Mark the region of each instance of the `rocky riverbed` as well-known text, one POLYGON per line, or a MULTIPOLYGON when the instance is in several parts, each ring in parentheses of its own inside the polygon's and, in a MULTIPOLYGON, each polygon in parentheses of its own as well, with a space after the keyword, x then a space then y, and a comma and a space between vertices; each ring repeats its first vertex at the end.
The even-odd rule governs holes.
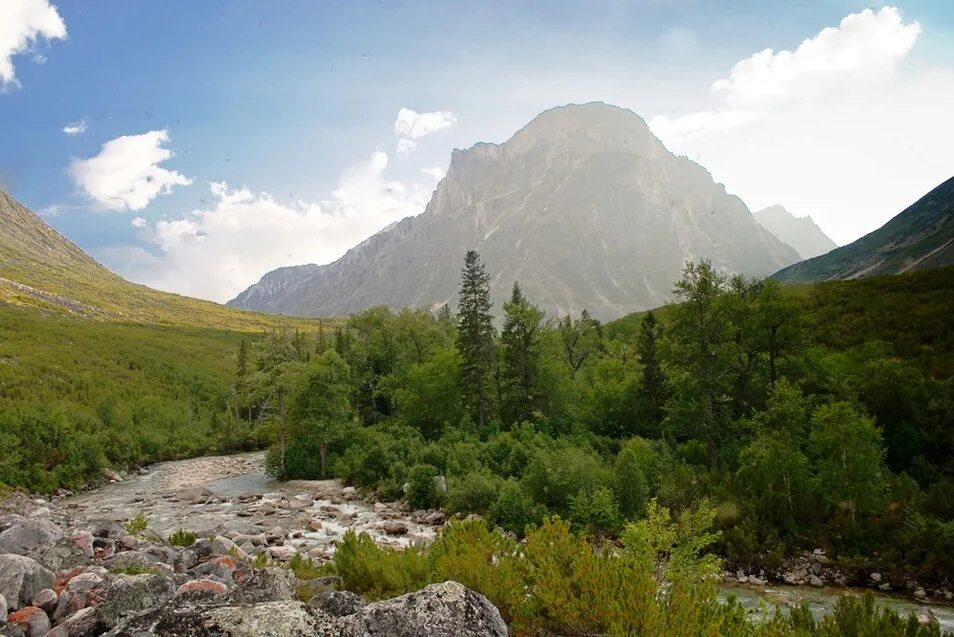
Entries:
MULTIPOLYGON (((0 635, 22 636, 84 637, 109 631, 115 635, 133 634, 152 626, 153 634, 186 635, 184 626, 255 626, 261 617, 281 616, 297 626, 295 634, 397 634, 376 624, 360 629, 369 619, 363 612, 395 622, 411 622, 411 634, 495 635, 500 633, 499 613, 480 596, 453 583, 430 588, 392 603, 388 612, 333 589, 333 581, 312 582, 309 594, 318 596, 311 605, 295 600, 302 595, 291 571, 281 568, 255 568, 254 557, 264 554, 272 564, 283 564, 297 555, 322 562, 332 555, 336 543, 348 529, 370 534, 380 545, 398 547, 430 542, 445 521, 438 510, 413 511, 401 503, 359 499, 355 490, 333 480, 278 483, 264 475, 262 452, 161 463, 131 475, 111 474, 109 483, 88 492, 45 501, 19 497, 7 502, 7 514, 0 509, 0 620, 0 635), (444 633, 412 632, 417 624, 457 626, 458 613, 475 613, 485 624, 444 633), (194 547, 172 547, 148 539, 152 533, 164 537, 180 529, 196 532, 199 539, 194 547), (140 513, 149 530, 134 537, 124 525, 140 513), (418 603, 437 610, 437 616, 416 610, 418 603)), ((733 573, 722 594, 736 596, 755 613, 764 612, 764 601, 770 608, 794 605, 806 601, 819 616, 830 608, 846 588, 822 586, 774 586, 752 574, 733 573)), ((954 608, 949 604, 882 594, 877 602, 902 612, 937 618, 943 629, 954 631, 954 608)), ((259 632, 225 631, 217 634, 269 635, 267 621, 259 632)), ((812 564, 824 560, 806 557, 806 579, 816 572, 812 564)))
POLYGON ((261 453, 165 463, 133 476, 112 475, 110 483, 93 491, 48 502, 15 493, 0 507, 0 635, 11 637, 91 637, 95 635, 189 637, 209 634, 225 637, 420 635, 461 635, 467 637, 504 637, 508 631, 497 609, 482 596, 454 582, 444 582, 385 602, 369 603, 352 594, 337 590, 334 576, 298 582, 293 571, 280 565, 297 554, 324 560, 347 529, 368 532, 382 545, 401 546, 430 540, 444 517, 438 511, 408 511, 395 503, 356 502, 354 491, 332 481, 274 484, 261 473, 261 453), (180 528, 195 531, 198 538, 187 546, 176 546, 161 540, 180 528), (129 521, 140 515, 148 528, 137 528, 129 521), (269 566, 254 558, 265 553, 269 566))

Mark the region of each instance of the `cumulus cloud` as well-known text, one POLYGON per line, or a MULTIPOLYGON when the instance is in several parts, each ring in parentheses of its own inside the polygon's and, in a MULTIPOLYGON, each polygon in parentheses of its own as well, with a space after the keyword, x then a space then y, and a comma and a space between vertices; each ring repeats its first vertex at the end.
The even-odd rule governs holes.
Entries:
POLYGON ((175 186, 191 184, 191 180, 177 172, 163 168, 158 165, 173 157, 172 151, 162 147, 169 141, 168 131, 164 129, 136 135, 123 136, 106 142, 96 156, 86 159, 72 159, 69 171, 75 183, 94 201, 103 208, 118 211, 143 209, 157 196, 170 192, 175 186))
POLYGON ((770 98, 784 98, 794 94, 806 84, 843 81, 846 76, 851 79, 868 76, 878 76, 892 69, 910 51, 921 33, 921 25, 916 21, 905 25, 898 8, 888 6, 876 11, 869 9, 845 17, 838 27, 826 27, 814 37, 804 40, 795 51, 766 49, 736 63, 728 77, 714 82, 713 90, 724 95, 731 106, 749 105, 770 98))
POLYGON ((450 111, 440 111, 420 113, 408 108, 400 108, 394 124, 394 133, 400 137, 397 146, 398 153, 407 155, 417 147, 416 141, 428 135, 448 129, 457 124, 457 117, 450 111))
POLYGON ((794 101, 806 101, 863 88, 866 83, 881 81, 891 75, 896 66, 914 46, 922 30, 918 22, 905 23, 898 8, 887 6, 876 11, 869 9, 846 16, 837 27, 826 27, 814 36, 803 41, 794 51, 766 49, 736 63, 726 77, 713 82, 712 92, 726 104, 718 110, 703 111, 675 118, 660 115, 651 119, 650 126, 664 142, 677 145, 703 136, 724 133, 759 120, 768 111, 794 101))
POLYGON ((61 129, 63 133, 72 136, 80 135, 87 130, 87 125, 86 118, 70 123, 65 126, 61 129))
MULTIPOLYGON (((49 40, 65 39, 67 35, 66 26, 55 6, 49 4, 48 0, 3 0, 0 4, 0 89, 12 86, 18 86, 13 60, 14 56, 30 51, 41 38, 49 40)), ((38 60, 45 60, 42 55, 38 54, 33 57, 38 60)))
POLYGON ((388 155, 376 151, 368 162, 345 171, 327 200, 316 202, 283 202, 266 193, 231 187, 226 182, 214 182, 209 186, 214 202, 210 207, 194 210, 177 218, 159 220, 151 225, 142 224, 141 236, 157 252, 105 251, 100 255, 129 278, 158 288, 217 301, 226 301, 272 269, 293 264, 330 262, 339 257, 348 249, 393 222, 423 210, 429 194, 425 189, 386 179, 388 155))
POLYGON ((145 228, 147 225, 147 220, 142 217, 135 217, 131 222, 132 226, 139 229, 145 228))
POLYGON ((845 17, 837 27, 825 28, 792 51, 765 50, 736 63, 726 77, 713 83, 709 95, 719 106, 675 118, 653 117, 650 126, 671 150, 697 160, 754 210, 778 202, 797 215, 810 215, 837 243, 848 243, 877 228, 950 175, 949 149, 954 145, 954 127, 949 126, 949 113, 954 111, 954 68, 905 65, 904 60, 922 33, 918 21, 905 22, 897 8, 887 7, 877 10, 866 10, 845 17))

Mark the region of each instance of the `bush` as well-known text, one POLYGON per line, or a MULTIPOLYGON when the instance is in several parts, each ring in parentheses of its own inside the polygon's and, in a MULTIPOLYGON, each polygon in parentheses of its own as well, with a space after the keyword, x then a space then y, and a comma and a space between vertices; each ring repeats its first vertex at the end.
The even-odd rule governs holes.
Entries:
POLYGON ((527 469, 523 481, 528 491, 536 502, 543 504, 553 512, 567 513, 571 497, 583 490, 592 490, 599 486, 611 484, 611 476, 600 457, 588 449, 566 443, 555 450, 538 452, 527 469))
POLYGON ((126 531, 132 535, 139 535, 145 531, 148 525, 147 520, 144 514, 140 512, 130 519, 123 525, 126 531))
POLYGON ((594 536, 604 536, 617 534, 622 525, 622 517, 615 497, 609 489, 601 486, 593 490, 582 491, 571 498, 570 507, 570 518, 574 523, 594 536))
POLYGON ((499 494, 496 501, 492 506, 489 513, 492 522, 507 530, 517 533, 522 534, 528 525, 538 522, 541 516, 539 508, 525 491, 519 482, 513 479, 508 479, 501 485, 499 494))
POLYGON ((348 529, 341 542, 337 544, 333 559, 334 572, 341 578, 341 584, 344 589, 358 593, 372 599, 382 599, 399 595, 422 588, 431 581, 431 568, 420 549, 411 547, 403 551, 386 550, 376 545, 372 538, 364 533, 359 535, 348 529))
POLYGON ((649 491, 645 475, 641 466, 638 452, 634 445, 630 444, 623 448, 617 457, 615 465, 615 492, 621 514, 628 518, 638 517, 644 514, 649 491))
POLYGON ((173 546, 188 547, 193 545, 197 539, 197 533, 180 529, 172 533, 168 538, 168 543, 173 546))
POLYGON ((407 486, 407 500, 414 508, 435 508, 440 506, 442 495, 438 489, 437 480, 439 473, 434 466, 426 464, 419 464, 412 467, 408 473, 407 486))
POLYGON ((499 488, 501 481, 487 470, 471 472, 459 477, 448 477, 448 490, 445 502, 445 509, 451 513, 478 513, 485 516, 497 500, 499 488))

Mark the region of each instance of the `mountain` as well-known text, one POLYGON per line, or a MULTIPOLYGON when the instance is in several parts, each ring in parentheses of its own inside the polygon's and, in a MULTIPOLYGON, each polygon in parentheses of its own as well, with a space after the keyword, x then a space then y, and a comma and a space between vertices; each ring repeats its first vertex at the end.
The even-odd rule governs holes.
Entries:
POLYGON ((431 307, 446 303, 455 305, 460 269, 467 249, 479 250, 491 279, 491 292, 497 313, 516 279, 528 296, 554 316, 586 310, 598 318, 613 318, 634 310, 658 306, 671 298, 672 286, 687 259, 710 258, 719 269, 763 276, 798 260, 797 253, 760 226, 740 199, 727 193, 702 166, 668 151, 640 118, 630 111, 600 103, 557 107, 542 113, 503 144, 479 143, 466 151, 454 150, 448 171, 422 215, 405 219, 370 238, 331 264, 282 269, 268 274, 228 304, 234 307, 298 315, 339 316, 377 305, 431 307))
POLYGON ((826 253, 839 246, 818 227, 810 217, 796 217, 780 205, 774 205, 754 213, 755 219, 765 228, 783 242, 793 247, 802 259, 809 259, 826 253))
POLYGON ((773 277, 784 283, 801 283, 827 280, 852 279, 882 274, 893 274, 935 268, 954 263, 954 176, 934 189, 879 228, 852 243, 825 254, 794 265, 777 272, 773 277))
POLYGON ((239 311, 214 303, 158 291, 131 283, 110 271, 54 230, 37 215, 8 194, 0 190, 0 304, 36 307, 92 318, 115 321, 221 328, 248 331, 307 325, 306 321, 239 311))

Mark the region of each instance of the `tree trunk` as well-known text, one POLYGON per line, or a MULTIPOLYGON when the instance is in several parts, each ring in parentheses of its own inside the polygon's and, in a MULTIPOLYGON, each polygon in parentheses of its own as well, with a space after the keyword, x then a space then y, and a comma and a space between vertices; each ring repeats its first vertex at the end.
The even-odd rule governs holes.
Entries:
POLYGON ((328 442, 322 442, 320 448, 320 464, 321 476, 324 480, 327 476, 326 470, 327 466, 327 458, 328 442))

